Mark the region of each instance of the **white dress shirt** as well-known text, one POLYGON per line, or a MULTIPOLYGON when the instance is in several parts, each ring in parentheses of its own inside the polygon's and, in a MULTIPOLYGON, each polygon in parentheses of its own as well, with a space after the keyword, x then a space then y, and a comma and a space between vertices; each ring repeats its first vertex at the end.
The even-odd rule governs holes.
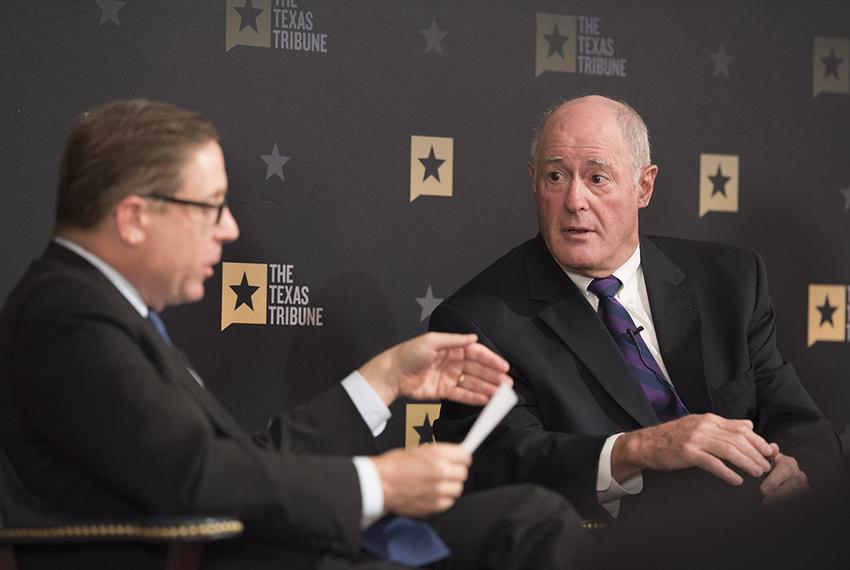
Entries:
MULTIPOLYGON (((620 280, 622 285, 614 296, 627 311, 636 325, 643 327, 641 337, 662 371, 666 381, 671 382, 661 354, 652 317, 641 261, 639 245, 630 258, 612 274, 620 280)), ((611 453, 615 442, 623 432, 610 436, 606 441, 600 454, 596 487, 598 500, 614 518, 619 514, 620 499, 626 495, 636 494, 642 491, 643 484, 642 475, 639 474, 619 484, 611 475, 611 453)), ((576 286, 594 310, 598 309, 599 298, 587 289, 593 278, 573 272, 561 266, 567 275, 576 286)))
MULTIPOLYGON (((355 371, 342 381, 342 385, 374 435, 378 436, 384 429, 391 415, 388 408, 359 372, 355 371)), ((382 486, 379 475, 372 461, 365 456, 352 458, 360 482, 362 511, 361 524, 364 528, 379 518, 384 514, 382 486)), ((149 309, 138 291, 120 272, 92 253, 74 242, 59 236, 54 236, 53 240, 58 244, 72 251, 90 263, 102 273, 118 290, 139 313, 144 318, 148 317, 149 309)), ((195 371, 188 367, 191 375, 203 386, 203 382, 195 371)))

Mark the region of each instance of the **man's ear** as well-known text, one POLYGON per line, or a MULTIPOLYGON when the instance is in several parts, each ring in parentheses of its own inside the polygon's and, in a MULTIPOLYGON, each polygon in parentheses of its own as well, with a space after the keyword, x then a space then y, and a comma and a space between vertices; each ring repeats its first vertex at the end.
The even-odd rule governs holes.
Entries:
POLYGON ((533 193, 536 193, 535 178, 535 170, 533 161, 529 161, 527 164, 527 169, 528 173, 531 183, 531 188, 533 193))
POLYGON ((648 206, 652 197, 654 189, 654 184, 658 171, 658 166, 653 164, 647 167, 638 183, 639 189, 638 204, 639 208, 644 208, 648 206))
POLYGON ((132 194, 125 197, 115 206, 114 213, 117 230, 120 237, 124 242, 132 247, 135 247, 143 243, 147 235, 149 220, 149 215, 147 209, 148 205, 146 200, 141 196, 132 194))

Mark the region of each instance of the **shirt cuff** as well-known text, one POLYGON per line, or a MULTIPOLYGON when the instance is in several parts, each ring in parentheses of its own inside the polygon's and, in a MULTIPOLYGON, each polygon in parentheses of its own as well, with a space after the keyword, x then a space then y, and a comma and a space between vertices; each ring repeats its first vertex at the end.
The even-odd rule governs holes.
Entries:
POLYGON ((381 398, 358 371, 354 371, 340 383, 348 394, 361 416, 375 437, 380 436, 392 414, 381 398))
POLYGON ((612 435, 606 439, 600 454, 596 487, 598 502, 615 518, 619 515, 620 500, 623 496, 641 493, 643 486, 643 479, 640 473, 620 484, 613 477, 611 471, 611 456, 614 444, 623 432, 612 435))
POLYGON ((360 485, 362 510, 361 515, 361 528, 366 528, 384 515, 384 500, 382 487, 379 475, 371 459, 363 456, 354 456, 352 460, 356 469, 360 485))

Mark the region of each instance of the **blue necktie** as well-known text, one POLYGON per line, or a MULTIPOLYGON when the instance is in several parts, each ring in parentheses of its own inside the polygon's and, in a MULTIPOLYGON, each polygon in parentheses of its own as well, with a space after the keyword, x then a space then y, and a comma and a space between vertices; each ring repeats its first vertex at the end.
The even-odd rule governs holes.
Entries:
POLYGON ((165 342, 169 345, 174 346, 165 327, 164 323, 160 317, 153 309, 149 309, 147 320, 151 322, 157 332, 165 342))
POLYGON ((608 330, 632 370, 659 420, 663 423, 687 415, 688 411, 664 376, 657 362, 640 336, 640 330, 635 325, 627 310, 614 297, 621 285, 620 280, 613 276, 594 279, 587 289, 599 298, 598 314, 608 330))
POLYGON ((379 558, 406 566, 419 567, 448 557, 450 553, 449 549, 433 528, 428 523, 402 516, 388 516, 381 519, 366 529, 361 538, 361 546, 367 552, 379 558))

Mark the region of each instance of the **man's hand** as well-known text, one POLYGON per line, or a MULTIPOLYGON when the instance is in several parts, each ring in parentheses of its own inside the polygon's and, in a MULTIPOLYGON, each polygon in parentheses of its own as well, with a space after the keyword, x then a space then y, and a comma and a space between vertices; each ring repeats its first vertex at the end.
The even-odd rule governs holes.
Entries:
POLYGON ((769 458, 773 466, 772 470, 759 486, 764 497, 763 504, 770 504, 806 492, 809 488, 806 474, 800 469, 795 459, 780 452, 777 444, 772 443, 773 455, 769 458))
POLYGON ((753 431, 753 423, 748 420, 732 420, 709 414, 692 414, 663 424, 626 433, 617 440, 613 448, 611 459, 613 477, 618 481, 625 481, 645 469, 671 471, 693 467, 701 468, 728 483, 736 486, 743 483, 742 477, 726 465, 724 460, 756 478, 771 470, 772 466, 768 459, 779 452, 753 431))
POLYGON ((506 374, 509 368, 508 363, 483 345, 476 343, 477 335, 430 332, 397 345, 381 353, 360 368, 360 372, 388 406, 396 397, 403 396, 418 399, 450 399, 461 403, 473 405, 484 405, 502 382, 512 385, 512 379, 506 374))
POLYGON ((414 517, 420 517, 445 510, 452 506, 462 492, 472 458, 470 454, 458 445, 437 443, 424 445, 408 450, 394 449, 372 459, 380 478, 384 495, 384 507, 387 512, 414 517))

